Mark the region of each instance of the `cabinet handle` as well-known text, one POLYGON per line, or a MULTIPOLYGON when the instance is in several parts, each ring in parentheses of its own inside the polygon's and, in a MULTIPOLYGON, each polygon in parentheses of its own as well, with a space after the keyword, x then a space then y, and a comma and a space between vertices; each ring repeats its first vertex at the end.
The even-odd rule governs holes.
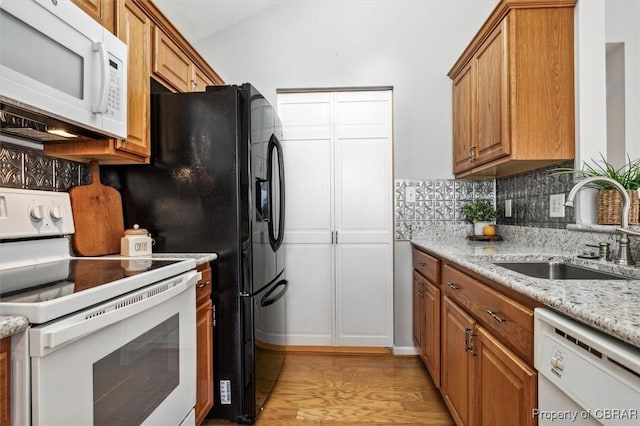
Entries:
POLYGON ((447 284, 449 288, 453 289, 451 290, 457 290, 461 288, 455 284, 451 282, 448 282, 447 284))
POLYGON ((198 288, 202 288, 206 286, 211 284, 211 281, 203 281, 205 282, 200 282, 198 286, 198 288))
POLYGON ((477 356, 477 354, 474 350, 473 346, 474 346, 473 338, 477 337, 477 333, 473 333, 473 329, 467 326, 465 326, 465 353, 466 351, 469 355, 469 356, 473 357, 477 356))
POLYGON ((468 352, 472 350, 471 343, 470 341, 472 329, 468 327, 465 327, 464 334, 464 343, 465 351, 468 352))
POLYGON ((427 265, 426 264, 425 262, 421 262, 420 261, 419 266, 423 267, 427 265))
POLYGON ((500 323, 502 323, 506 321, 507 320, 503 318, 498 315, 494 312, 490 310, 485 311, 495 320, 500 323))

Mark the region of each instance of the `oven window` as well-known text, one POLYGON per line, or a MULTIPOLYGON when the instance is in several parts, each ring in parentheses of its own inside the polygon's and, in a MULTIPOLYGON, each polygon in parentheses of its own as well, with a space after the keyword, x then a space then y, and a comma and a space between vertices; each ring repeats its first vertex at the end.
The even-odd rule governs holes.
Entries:
POLYGON ((179 313, 175 315, 94 363, 93 371, 94 425, 138 425, 156 409, 179 384, 179 313))

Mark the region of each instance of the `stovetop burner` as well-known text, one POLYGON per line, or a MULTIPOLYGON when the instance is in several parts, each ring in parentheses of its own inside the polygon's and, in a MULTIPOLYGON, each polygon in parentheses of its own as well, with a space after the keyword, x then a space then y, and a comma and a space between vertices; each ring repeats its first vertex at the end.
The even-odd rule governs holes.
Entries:
POLYGON ((63 260, 4 270, 0 270, 0 302, 29 303, 44 302, 112 283, 118 280, 178 262, 174 260, 161 260, 128 258, 123 259, 72 258, 63 260))

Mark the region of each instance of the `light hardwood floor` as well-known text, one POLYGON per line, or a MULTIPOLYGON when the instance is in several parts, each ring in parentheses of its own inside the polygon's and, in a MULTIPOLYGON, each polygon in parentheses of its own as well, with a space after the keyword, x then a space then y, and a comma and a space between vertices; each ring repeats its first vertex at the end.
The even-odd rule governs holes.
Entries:
MULTIPOLYGON (((387 425, 454 425, 438 391, 433 384, 418 357, 396 357, 389 355, 334 355, 298 354, 288 354, 279 380, 256 424, 260 426, 282 426, 303 424, 328 426, 387 425)), ((205 421, 204 425, 217 425, 230 423, 215 421, 205 421)))

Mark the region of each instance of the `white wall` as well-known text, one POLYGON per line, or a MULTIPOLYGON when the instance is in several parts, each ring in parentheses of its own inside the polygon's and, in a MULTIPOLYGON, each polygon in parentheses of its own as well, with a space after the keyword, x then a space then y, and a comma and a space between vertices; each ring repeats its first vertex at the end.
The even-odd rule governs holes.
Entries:
MULTIPOLYGON (((640 83, 637 77, 640 72, 640 0, 579 0, 576 7, 576 38, 576 125, 577 149, 576 164, 589 163, 594 159, 599 159, 601 153, 605 155, 609 151, 620 157, 620 152, 627 154, 633 159, 640 158, 640 83), (606 47, 607 43, 620 43, 624 45, 624 146, 613 147, 607 143, 607 108, 606 47)), ((596 223, 595 191, 581 191, 577 213, 578 222, 596 223)))
POLYGON ((354 86, 394 86, 395 177, 408 179, 447 178, 452 177, 451 130, 451 84, 446 74, 490 12, 496 0, 473 0, 363 1, 294 1, 281 3, 212 37, 196 43, 196 47, 226 81, 234 83, 250 81, 275 105, 277 88, 345 87, 354 86))
MULTIPOLYGON (((196 42, 195 46, 228 83, 252 82, 275 106, 277 89, 373 86, 392 86, 394 95, 394 175, 396 179, 452 178, 451 119, 451 82, 446 74, 495 6, 497 0, 420 0, 382 1, 360 0, 356 1, 298 1, 284 2, 209 38, 196 42)), ((394 345, 402 351, 412 351, 411 254, 409 242, 397 242, 395 246, 394 309, 394 345)))
POLYGON ((640 106, 640 82, 638 78, 640 74, 640 0, 605 0, 605 43, 621 43, 624 47, 624 103, 625 125, 624 132, 626 144, 622 149, 633 159, 640 157, 640 106))

